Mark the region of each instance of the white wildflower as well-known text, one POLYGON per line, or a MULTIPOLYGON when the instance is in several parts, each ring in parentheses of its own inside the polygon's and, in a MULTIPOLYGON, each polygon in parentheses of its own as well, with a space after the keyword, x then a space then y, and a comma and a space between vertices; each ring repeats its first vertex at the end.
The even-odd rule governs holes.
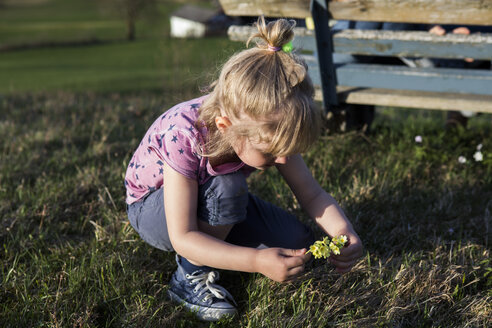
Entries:
POLYGON ((339 238, 339 240, 341 244, 345 244, 348 240, 346 235, 341 235, 339 238))
POLYGON ((458 160, 460 164, 461 163, 462 164, 466 163, 467 160, 466 157, 463 156, 459 156, 458 160))
POLYGON ((479 151, 481 150, 483 145, 482 144, 478 144, 476 148, 478 152, 479 151))
POLYGON ((476 161, 478 162, 483 160, 483 154, 479 151, 477 151, 473 156, 475 160, 476 161))
POLYGON ((418 143, 422 143, 422 136, 418 135, 416 136, 415 137, 415 142, 418 143))

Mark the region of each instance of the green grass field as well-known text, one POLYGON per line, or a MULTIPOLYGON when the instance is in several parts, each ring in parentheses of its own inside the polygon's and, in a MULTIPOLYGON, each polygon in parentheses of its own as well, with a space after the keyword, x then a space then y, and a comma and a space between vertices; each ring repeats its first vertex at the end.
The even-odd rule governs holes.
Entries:
POLYGON ((133 92, 142 90, 173 91, 188 88, 196 89, 211 78, 202 70, 206 66, 210 73, 215 73, 215 67, 231 54, 244 46, 219 37, 197 40, 184 41, 169 38, 169 14, 180 5, 173 2, 159 2, 158 12, 150 17, 144 15, 137 25, 137 41, 128 43, 124 38, 126 30, 123 20, 100 9, 95 1, 72 0, 68 2, 64 0, 21 0, 40 4, 28 6, 9 6, 0 9, 0 48, 9 46, 28 45, 25 49, 10 51, 0 51, 0 93, 11 93, 55 91, 133 92), (51 46, 28 48, 33 44, 47 44, 51 46), (80 46, 66 46, 66 42, 81 43, 80 46), (95 44, 84 45, 93 40, 97 40, 95 44))
MULTIPOLYGON (((233 292, 239 304, 240 317, 213 326, 236 327, 356 327, 490 327, 491 302, 490 227, 492 204, 492 168, 490 123, 484 117, 476 119, 469 130, 450 134, 441 129, 441 114, 432 112, 404 112, 395 117, 392 110, 381 111, 370 137, 355 133, 325 135, 305 158, 322 185, 340 201, 365 243, 365 255, 350 274, 340 276, 320 261, 300 280, 291 284, 277 284, 259 275, 223 272, 223 284, 233 292), (475 162, 472 157, 478 144, 482 144, 483 162, 475 162), (423 137, 422 145, 414 143, 415 134, 423 137), (459 155, 468 157, 465 165, 458 162, 459 155)), ((0 99, 0 166, 1 262, 0 323, 1 327, 68 326, 95 327, 175 327, 208 326, 197 321, 182 308, 169 302, 165 295, 169 278, 175 268, 174 255, 161 252, 145 244, 127 224, 124 201, 123 175, 129 159, 149 123, 165 108, 178 101, 194 96, 193 92, 157 95, 152 93, 130 95, 59 92, 47 94, 5 96, 0 99)), ((254 174, 249 181, 252 192, 289 209, 309 223, 276 172, 272 170, 254 174)))
MULTIPOLYGON (((101 4, 102 1, 90 0, 85 1, 79 0, 5 0, 6 6, 0 9, 0 45, 10 44, 16 45, 46 42, 78 41, 95 39, 104 40, 125 39, 125 23, 113 7, 101 4)), ((159 3, 156 11, 151 14, 145 14, 137 25, 137 37, 143 38, 162 37, 169 34, 169 25, 168 15, 180 5, 173 1, 158 1, 159 3)))
POLYGON ((164 40, 157 39, 139 40, 132 42, 118 42, 82 47, 66 47, 44 48, 21 51, 0 52, 0 71, 3 75, 0 79, 0 93, 14 93, 64 90, 69 91, 119 92, 133 92, 145 90, 164 91, 174 91, 186 88, 196 89, 209 81, 210 74, 202 70, 207 66, 213 74, 221 58, 225 58, 238 48, 238 44, 233 43, 223 38, 211 38, 206 40, 194 40, 188 41, 168 39, 164 40))
MULTIPOLYGON (((443 127, 445 114, 441 112, 380 108, 371 133, 326 133, 304 157, 316 178, 340 202, 364 243, 364 255, 350 274, 340 276, 329 266, 318 260, 298 281, 288 284, 275 283, 258 274, 221 272, 221 282, 234 296, 239 305, 237 317, 216 323, 201 323, 182 307, 171 303, 166 296, 167 284, 175 268, 174 254, 163 252, 146 245, 128 224, 125 211, 123 178, 129 159, 149 125, 162 111, 179 102, 199 95, 198 87, 208 81, 221 60, 240 47, 222 38, 188 41, 155 38, 148 36, 131 43, 120 41, 85 47, 54 47, 16 51, 0 52, 0 154, 0 327, 485 327, 492 326, 491 214, 492 210, 492 128, 490 114, 471 118, 469 128, 446 132, 443 127), (473 159, 478 147, 483 155, 483 161, 473 159), (414 142, 417 135, 422 137, 422 143, 414 142)), ((306 217, 275 169, 253 173, 249 180, 250 191, 295 213, 321 237, 321 231, 306 217)), ((36 7, 24 6, 25 24, 34 21, 36 7)), ((84 15, 79 7, 81 22, 97 20, 98 14, 84 15)), ((59 6, 64 1, 23 0, 59 6)))

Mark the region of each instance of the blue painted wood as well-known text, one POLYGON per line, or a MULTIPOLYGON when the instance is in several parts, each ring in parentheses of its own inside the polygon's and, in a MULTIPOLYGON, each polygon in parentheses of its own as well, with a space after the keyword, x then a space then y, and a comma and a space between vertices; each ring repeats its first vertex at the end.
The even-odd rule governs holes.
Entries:
POLYGON ((317 86, 321 87, 322 86, 321 81, 320 71, 317 57, 312 55, 306 55, 308 56, 303 56, 303 57, 305 61, 308 66, 308 73, 314 85, 317 86))
MULTIPOLYGON (((404 66, 398 66, 367 64, 347 64, 343 65, 335 65, 338 84, 342 86, 365 87, 404 90, 439 92, 464 93, 483 95, 492 95, 492 71, 484 70, 474 70, 443 68, 411 68, 404 66)), ((319 67, 313 57, 309 57, 314 60, 306 60, 309 74, 315 86, 321 86, 320 79, 319 67)))
POLYGON ((311 53, 316 52, 317 49, 316 42, 314 35, 306 35, 300 36, 296 35, 292 42, 293 44, 294 49, 299 50, 301 50, 301 52, 306 52, 311 53))
MULTIPOLYGON (((388 56, 428 57, 443 58, 472 58, 484 60, 492 60, 492 34, 480 34, 468 36, 462 35, 433 36, 426 32, 418 32, 410 31, 406 32, 363 30, 346 30, 333 34, 334 52, 339 53, 365 55, 388 56)), ((296 37, 293 42, 295 48, 310 52, 316 51, 316 45, 314 35, 302 35, 296 37)))
MULTIPOLYGON (((338 85, 347 86, 380 88, 402 90, 407 90, 437 92, 464 93, 482 95, 492 95, 492 71, 486 70, 474 70, 443 68, 411 68, 403 66, 398 66, 367 64, 347 64, 336 66, 336 70, 338 85)), ((312 77, 317 73, 312 72, 312 77)))
POLYGON ((343 53, 365 55, 390 56, 434 57, 437 58, 471 58, 488 60, 492 59, 492 34, 460 35, 454 35, 438 36, 432 35, 427 32, 405 31, 388 31, 356 30, 346 30, 334 35, 334 52, 339 53, 343 53))

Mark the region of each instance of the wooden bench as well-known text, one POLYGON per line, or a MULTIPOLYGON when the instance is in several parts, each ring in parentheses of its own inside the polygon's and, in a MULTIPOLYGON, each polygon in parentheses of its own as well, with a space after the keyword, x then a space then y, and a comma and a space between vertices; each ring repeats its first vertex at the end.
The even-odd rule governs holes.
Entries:
MULTIPOLYGON (((342 103, 445 110, 465 110, 492 113, 492 70, 455 68, 418 68, 396 65, 350 63, 334 66, 332 53, 357 55, 436 58, 492 60, 492 34, 475 34, 465 35, 451 34, 437 36, 424 31, 344 30, 337 33, 330 31, 330 21, 337 20, 418 23, 424 24, 483 25, 492 25, 492 0, 339 0, 287 1, 267 0, 245 1, 219 0, 226 14, 234 16, 255 16, 299 18, 312 18, 316 29, 296 28, 295 46, 303 55, 308 64, 311 77, 318 89, 316 98, 323 101, 325 109, 335 111, 342 103)), ((255 28, 249 26, 232 26, 229 30, 230 40, 245 41, 255 28)))

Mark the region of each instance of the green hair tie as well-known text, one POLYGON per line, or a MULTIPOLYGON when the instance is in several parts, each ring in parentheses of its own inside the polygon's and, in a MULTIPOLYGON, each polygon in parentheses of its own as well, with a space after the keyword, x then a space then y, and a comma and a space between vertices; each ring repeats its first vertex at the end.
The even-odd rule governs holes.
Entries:
POLYGON ((287 53, 288 53, 292 52, 293 48, 292 41, 289 41, 289 42, 285 44, 282 46, 282 50, 287 53))

